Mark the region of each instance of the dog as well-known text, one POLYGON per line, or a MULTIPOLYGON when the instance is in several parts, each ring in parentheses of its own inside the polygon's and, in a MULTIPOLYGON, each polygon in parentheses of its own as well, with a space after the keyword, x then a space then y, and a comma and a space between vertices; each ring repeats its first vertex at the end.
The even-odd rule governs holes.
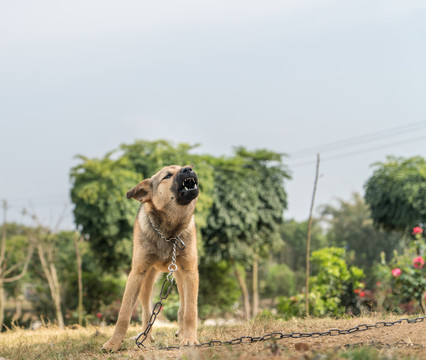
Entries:
MULTIPOLYGON (((192 166, 166 166, 150 178, 144 180, 127 192, 127 199, 133 198, 141 203, 134 225, 132 265, 127 281, 119 314, 112 337, 101 347, 105 351, 114 352, 119 350, 127 331, 131 316, 138 297, 142 304, 142 329, 146 329, 152 312, 151 305, 151 296, 156 277, 161 272, 167 272, 172 256, 172 244, 165 240, 179 236, 185 244, 185 248, 177 247, 176 260, 177 270, 174 274, 176 281, 180 299, 180 305, 178 313, 178 321, 179 329, 177 333, 183 345, 192 345, 197 344, 197 310, 199 277, 198 272, 197 241, 195 224, 193 215, 199 192, 197 176, 192 166)), ((150 333, 144 343, 149 343, 152 339, 150 333)))

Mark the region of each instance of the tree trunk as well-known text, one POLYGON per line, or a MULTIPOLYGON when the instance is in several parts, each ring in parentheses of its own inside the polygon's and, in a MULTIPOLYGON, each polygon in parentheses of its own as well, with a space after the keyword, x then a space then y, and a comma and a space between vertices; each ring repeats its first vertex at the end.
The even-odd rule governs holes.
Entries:
POLYGON ((5 296, 4 287, 2 279, 0 279, 0 333, 1 333, 3 326, 4 322, 5 304, 5 300, 6 302, 5 296))
POLYGON ((242 276, 236 265, 234 263, 234 269, 237 280, 240 286, 241 290, 243 294, 245 317, 246 320, 250 320, 250 315, 251 311, 250 306, 249 295, 247 287, 245 281, 242 276))
POLYGON ((80 251, 79 246, 79 241, 77 236, 74 236, 74 241, 76 256, 77 263, 78 283, 78 317, 79 325, 82 326, 83 320, 83 293, 82 272, 82 264, 80 251))
POLYGON ((252 284, 252 315, 254 319, 259 311, 259 302, 258 281, 258 256, 254 255, 253 263, 252 284))
POLYGON ((51 262, 50 267, 47 263, 41 243, 39 241, 37 248, 41 264, 48 283, 52 298, 55 306, 56 314, 58 325, 61 329, 64 328, 64 322, 61 310, 60 288, 56 273, 56 269, 55 265, 51 262))
POLYGON ((52 277, 54 285, 54 299, 56 311, 56 314, 58 322, 59 327, 62 329, 65 327, 62 313, 61 308, 61 301, 60 286, 57 275, 56 267, 54 263, 51 263, 50 265, 52 277))

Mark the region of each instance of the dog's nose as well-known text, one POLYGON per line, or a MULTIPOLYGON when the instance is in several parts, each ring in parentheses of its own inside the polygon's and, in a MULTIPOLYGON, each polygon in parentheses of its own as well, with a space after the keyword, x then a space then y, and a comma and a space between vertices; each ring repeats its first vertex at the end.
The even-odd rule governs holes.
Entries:
POLYGON ((192 172, 192 168, 190 167, 185 167, 181 169, 181 173, 186 174, 192 172))

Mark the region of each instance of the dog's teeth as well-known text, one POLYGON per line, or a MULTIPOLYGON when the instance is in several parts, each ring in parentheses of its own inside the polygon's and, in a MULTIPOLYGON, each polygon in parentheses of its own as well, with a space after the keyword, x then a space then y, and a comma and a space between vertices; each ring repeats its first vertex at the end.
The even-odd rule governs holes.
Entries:
POLYGON ((194 189, 197 189, 198 188, 196 184, 195 183, 194 189))
POLYGON ((185 185, 185 189, 188 190, 190 190, 186 187, 185 185))

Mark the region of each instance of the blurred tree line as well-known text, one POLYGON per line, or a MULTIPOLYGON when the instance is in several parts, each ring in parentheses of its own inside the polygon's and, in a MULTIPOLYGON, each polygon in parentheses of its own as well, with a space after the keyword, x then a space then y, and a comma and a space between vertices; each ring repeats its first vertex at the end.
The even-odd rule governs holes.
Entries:
MULTIPOLYGON (((3 222, 1 252, 7 261, 0 262, 0 294, 4 294, 0 308, 6 315, 4 323, 9 327, 13 321, 28 326, 40 317, 62 324, 82 322, 115 322, 131 261, 132 229, 139 203, 125 199, 126 192, 144 178, 150 177, 164 166, 171 164, 193 164, 200 180, 200 193, 195 214, 199 241, 200 271, 199 313, 201 318, 231 314, 248 319, 255 316, 260 309, 268 308, 303 316, 301 308, 306 251, 307 223, 283 219, 283 213, 287 206, 285 183, 291 176, 283 155, 265 150, 250 151, 244 148, 235 148, 232 156, 222 157, 194 154, 195 146, 159 141, 139 141, 124 145, 100 158, 77 157, 81 162, 70 171, 72 184, 71 195, 77 232, 59 232, 43 227, 33 214, 34 227, 3 222), (22 275, 21 281, 5 282, 2 276, 7 270, 9 277, 22 275), (83 285, 82 303, 79 307, 79 276, 83 285), (30 254, 31 260, 26 273, 22 273, 25 260, 30 254)), ((377 281, 375 269, 384 256, 391 258, 395 252, 405 249, 407 228, 425 222, 426 179, 424 159, 418 157, 409 159, 389 158, 386 163, 376 164, 376 170, 366 184, 366 198, 354 193, 349 201, 342 200, 323 206, 313 224, 311 245, 313 268, 313 315, 340 314, 347 308, 356 314, 358 297, 353 291, 361 286, 369 286, 377 281), (389 215, 394 211, 394 218, 384 216, 383 206, 389 215), (405 186, 394 185, 393 176, 405 186)), ((164 313, 170 320, 174 318, 178 302, 175 294, 168 302, 164 313)), ((140 315, 135 310, 134 319, 140 315)))

